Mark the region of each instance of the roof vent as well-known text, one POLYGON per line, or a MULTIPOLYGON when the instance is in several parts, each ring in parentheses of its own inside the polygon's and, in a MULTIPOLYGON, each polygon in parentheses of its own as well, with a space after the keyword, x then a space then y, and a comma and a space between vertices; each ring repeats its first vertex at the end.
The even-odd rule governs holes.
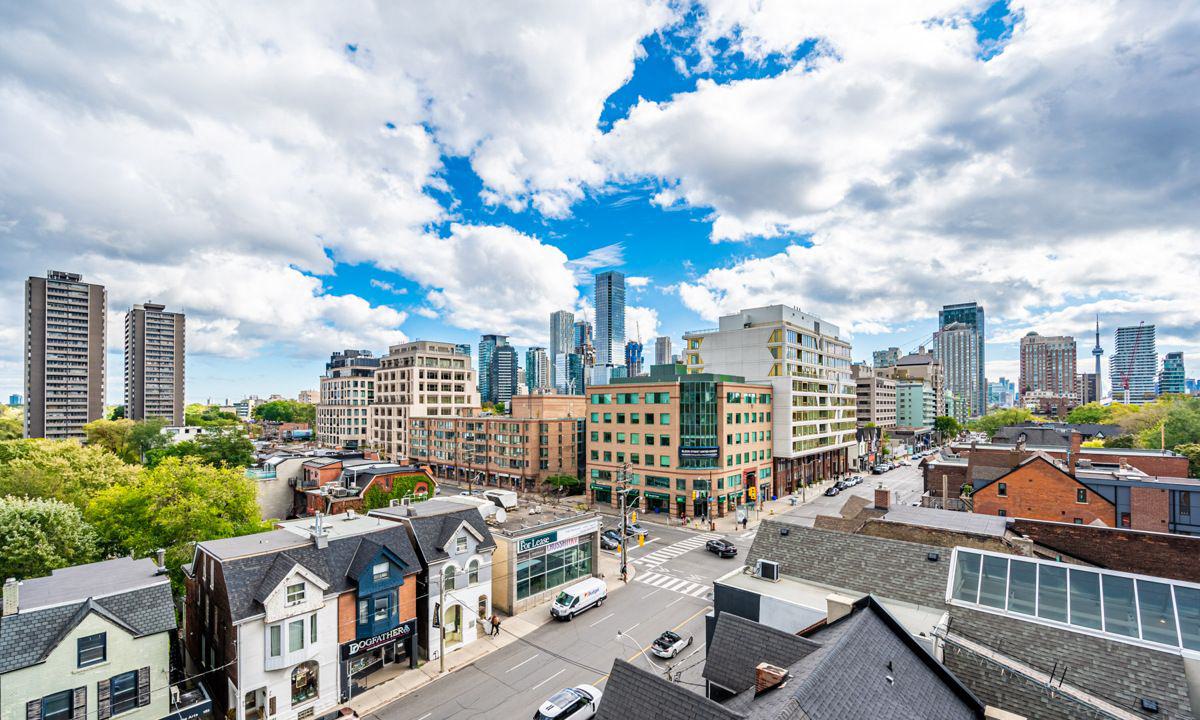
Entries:
POLYGON ((780 578, 779 575, 779 566, 777 562, 773 561, 761 559, 757 561, 755 569, 755 575, 761 578, 774 582, 778 582, 780 578))

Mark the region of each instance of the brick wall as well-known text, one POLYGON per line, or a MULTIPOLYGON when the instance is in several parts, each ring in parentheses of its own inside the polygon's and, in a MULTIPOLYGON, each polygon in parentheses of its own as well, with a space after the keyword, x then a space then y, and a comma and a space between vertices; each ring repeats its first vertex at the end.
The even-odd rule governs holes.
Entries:
POLYGON ((357 630, 356 619, 356 593, 352 591, 342 593, 338 596, 337 603, 338 643, 344 643, 355 639, 357 630))
POLYGON ((1045 551, 1075 558, 1089 564, 1124 572, 1162 576, 1192 582, 1200 583, 1200 563, 1195 562, 1195 558, 1200 556, 1200 538, 1171 534, 1148 534, 1132 530, 1099 528, 1087 526, 1018 519, 1010 521, 1009 526, 1012 531, 1027 537, 1045 551))
POLYGON ((417 617, 416 597, 418 584, 416 575, 411 575, 406 577, 404 583, 399 589, 399 603, 398 608, 400 621, 403 622, 417 617))
POLYGON ((1146 531, 1169 533, 1170 505, 1170 490, 1145 487, 1131 487, 1130 492, 1130 505, 1131 525, 1132 529, 1146 531))
POLYGON ((943 475, 947 476, 950 497, 958 497, 959 490, 966 481, 968 466, 950 466, 926 465, 923 472, 925 489, 932 497, 942 497, 943 475))
POLYGON ((1097 521, 1111 527, 1115 525, 1115 509, 1113 505, 1046 461, 1039 459, 1018 468, 974 493, 974 511, 982 514, 999 515, 1002 509, 1007 516, 1073 523, 1078 520, 1085 524, 1097 521), (1077 503, 1077 492, 1080 488, 1085 490, 1086 503, 1077 503), (1007 497, 999 495, 1002 483, 1006 489, 1007 497))

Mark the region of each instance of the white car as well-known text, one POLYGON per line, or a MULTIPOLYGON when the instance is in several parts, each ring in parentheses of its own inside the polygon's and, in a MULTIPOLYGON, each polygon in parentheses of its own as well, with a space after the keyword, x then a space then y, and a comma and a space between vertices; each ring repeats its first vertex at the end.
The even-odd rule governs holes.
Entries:
POLYGON ((693 637, 689 635, 686 639, 672 631, 669 630, 662 633, 654 642, 651 647, 652 653, 658 657, 668 659, 675 658, 683 650, 691 645, 693 641, 693 637))
POLYGON ((602 695, 601 691, 590 685, 580 685, 573 687, 565 688, 556 693, 540 706, 538 710, 533 716, 534 720, 587 720, 594 717, 600 704, 602 695))

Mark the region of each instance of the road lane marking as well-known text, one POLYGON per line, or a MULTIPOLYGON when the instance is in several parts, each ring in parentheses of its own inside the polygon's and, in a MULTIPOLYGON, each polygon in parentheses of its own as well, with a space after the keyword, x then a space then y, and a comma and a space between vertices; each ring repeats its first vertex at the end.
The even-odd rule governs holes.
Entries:
POLYGON ((646 595, 641 598, 644 600, 660 591, 662 589, 660 588, 656 588, 656 589, 652 591, 646 595))
POLYGON ((666 607, 670 607, 675 604, 682 601, 684 598, 684 596, 682 596, 664 606, 666 607))
POLYGON ((424 715, 417 719, 418 720, 425 720, 430 717, 431 717, 432 713, 433 712, 431 712, 424 715))
MULTIPOLYGON (((671 629, 672 631, 677 632, 687 624, 700 615, 707 612, 713 607, 706 605, 671 629)), ((611 673, 605 673, 597 678, 591 685, 597 686, 605 682, 611 673)), ((645 648, 640 648, 637 652, 626 658, 626 662, 632 662, 640 655, 644 653, 645 648)), ((626 634, 640 623, 623 632, 626 634)))
POLYGON ((594 627, 605 620, 612 617, 616 613, 611 613, 593 623, 588 626, 590 627, 594 627))
POLYGON ((546 678, 542 681, 536 685, 531 688, 530 687, 530 691, 536 690, 543 685, 564 672, 566 668, 563 668, 554 674, 546 678))
POLYGON ((622 631, 620 631, 621 633, 626 635, 635 628, 640 625, 640 621, 639 623, 636 623, 632 626, 622 631))
POLYGON ((524 661, 506 670, 506 673, 511 672, 517 669, 523 665, 535 659, 540 656, 540 653, 535 653, 533 656, 524 661))

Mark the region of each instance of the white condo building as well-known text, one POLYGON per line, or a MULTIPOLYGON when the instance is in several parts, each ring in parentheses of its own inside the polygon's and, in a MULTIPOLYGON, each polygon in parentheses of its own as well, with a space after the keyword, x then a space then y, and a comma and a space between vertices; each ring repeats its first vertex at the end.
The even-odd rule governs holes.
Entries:
POLYGON ((387 356, 381 358, 380 366, 375 375, 375 400, 370 417, 370 446, 379 450, 384 458, 400 463, 411 455, 406 428, 407 419, 413 417, 446 417, 467 416, 478 412, 481 403, 469 355, 465 355, 452 343, 419 340, 392 346, 387 356))

